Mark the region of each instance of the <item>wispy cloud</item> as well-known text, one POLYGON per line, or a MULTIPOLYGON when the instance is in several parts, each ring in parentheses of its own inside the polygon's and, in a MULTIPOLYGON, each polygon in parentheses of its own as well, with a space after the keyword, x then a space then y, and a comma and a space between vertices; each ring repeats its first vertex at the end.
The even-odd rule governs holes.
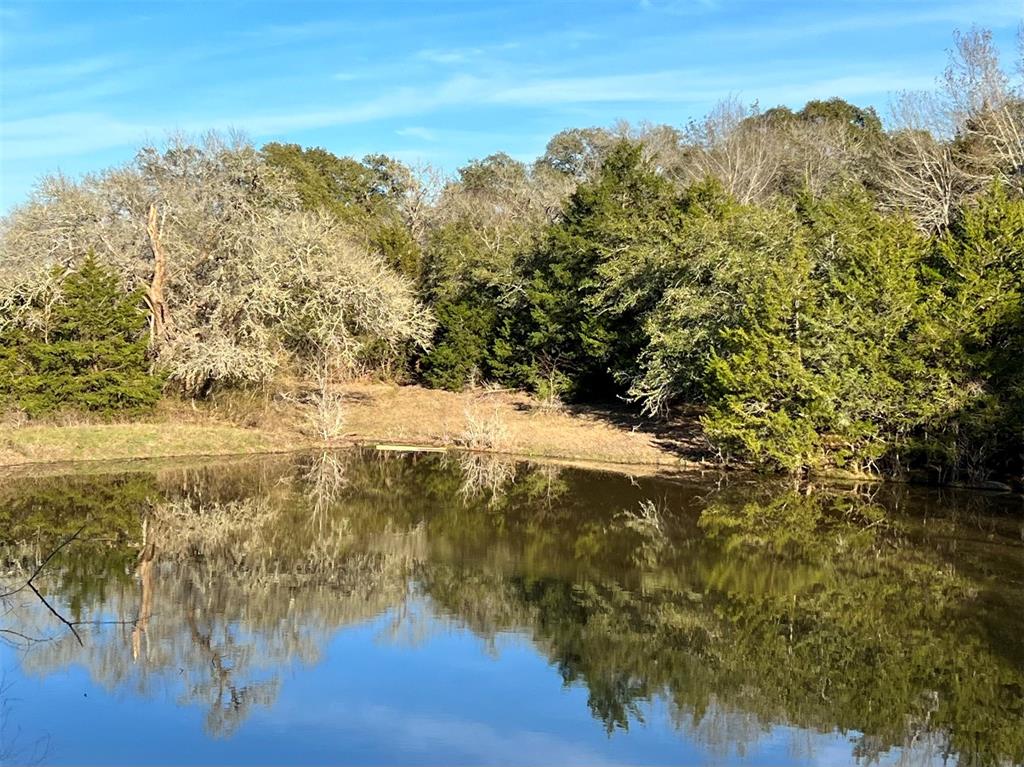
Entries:
POLYGON ((718 0, 639 0, 639 7, 647 11, 658 11, 678 15, 687 15, 714 10, 720 6, 718 0))
POLYGON ((425 49, 418 52, 417 58, 434 63, 445 64, 455 64, 464 63, 484 53, 483 48, 467 48, 465 49, 451 49, 447 50, 433 49, 425 49))
MULTIPOLYGON (((519 83, 505 77, 491 78, 463 75, 448 78, 430 86, 400 87, 368 99, 330 108, 318 107, 203 115, 195 114, 174 121, 155 117, 145 121, 124 120, 101 112, 58 112, 39 117, 4 122, 0 130, 3 153, 9 160, 62 155, 136 143, 143 138, 174 129, 197 133, 210 129, 239 128, 254 136, 273 136, 298 131, 375 122, 395 118, 424 116, 445 108, 488 105, 526 109, 567 107, 578 104, 689 104, 707 104, 731 93, 766 104, 791 103, 838 94, 850 98, 887 89, 915 89, 929 86, 931 78, 893 70, 880 70, 866 74, 829 78, 807 77, 807 73, 765 72, 755 82, 745 82, 741 75, 681 69, 628 75, 528 79, 519 83)), ((394 130, 396 136, 436 142, 438 132, 420 124, 394 130)))
POLYGON ((104 56, 97 56, 36 66, 5 69, 1 87, 4 93, 12 91, 33 92, 39 89, 64 84, 104 73, 125 64, 124 57, 104 56))
POLYGON ((654 0, 570 6, 523 0, 498 0, 485 4, 394 3, 385 12, 377 5, 306 3, 248 6, 245 15, 226 3, 120 5, 0 1, 0 185, 5 202, 24 194, 23 178, 58 168, 80 172, 123 160, 138 142, 176 130, 189 132, 236 127, 255 137, 320 142, 347 153, 357 147, 396 153, 427 149, 454 167, 480 153, 542 151, 546 135, 573 124, 610 124, 619 117, 677 124, 704 113, 714 101, 731 94, 766 106, 836 96, 884 107, 887 92, 929 87, 940 70, 952 29, 977 24, 993 28, 1002 45, 1012 45, 1012 30, 1021 17, 1021 0, 848 0, 842 3, 813 3, 808 0, 654 0))
POLYGON ((423 127, 414 126, 400 129, 395 131, 396 135, 406 137, 417 138, 426 141, 433 142, 438 140, 437 132, 423 127))
POLYGON ((842 14, 802 14, 798 17, 779 15, 772 21, 749 25, 732 24, 714 29, 701 30, 699 37, 705 41, 741 43, 756 42, 772 45, 799 40, 806 41, 829 35, 850 34, 875 30, 889 31, 928 24, 944 25, 951 28, 976 24, 983 16, 989 25, 1018 23, 1022 16, 1021 0, 985 0, 981 2, 964 0, 955 2, 893 4, 891 13, 858 13, 854 4, 848 5, 851 12, 842 14))
POLYGON ((364 734, 387 739, 399 753, 408 749, 414 752, 424 744, 430 744, 435 751, 444 750, 456 761, 487 763, 510 761, 526 764, 611 765, 620 763, 606 757, 582 738, 575 740, 538 731, 507 726, 497 730, 491 723, 444 714, 428 714, 413 710, 405 710, 367 700, 334 700, 311 716, 306 710, 285 707, 276 711, 275 727, 302 728, 321 726, 326 721, 336 728, 340 721, 364 734))
POLYGON ((263 45, 285 45, 310 41, 318 39, 334 37, 344 32, 352 32, 357 31, 353 24, 345 20, 329 19, 318 19, 299 23, 281 24, 270 24, 260 25, 242 30, 238 33, 238 37, 257 41, 263 45))

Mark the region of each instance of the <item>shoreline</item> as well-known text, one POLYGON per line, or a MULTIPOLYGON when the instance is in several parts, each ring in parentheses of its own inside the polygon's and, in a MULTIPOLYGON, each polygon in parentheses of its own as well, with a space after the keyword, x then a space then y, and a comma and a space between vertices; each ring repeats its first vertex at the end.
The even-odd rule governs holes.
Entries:
MULTIPOLYGON (((750 467, 710 459, 694 413, 684 414, 673 420, 653 422, 623 409, 593 407, 544 408, 525 393, 485 390, 458 393, 391 384, 352 383, 339 387, 344 397, 345 434, 326 442, 301 433, 301 412, 292 405, 270 401, 225 402, 199 408, 191 403, 170 403, 148 420, 108 423, 36 423, 0 426, 0 475, 8 476, 123 463, 257 456, 356 447, 374 449, 379 445, 409 451, 440 449, 594 469, 638 476, 685 474, 758 474, 750 467), (469 430, 483 422, 502 436, 492 444, 473 444, 469 430)), ((831 483, 885 483, 930 485, 905 479, 833 471, 812 474, 810 478, 831 483)), ((971 484, 959 483, 944 486, 978 491, 1021 494, 1011 486, 1000 481, 971 484)))

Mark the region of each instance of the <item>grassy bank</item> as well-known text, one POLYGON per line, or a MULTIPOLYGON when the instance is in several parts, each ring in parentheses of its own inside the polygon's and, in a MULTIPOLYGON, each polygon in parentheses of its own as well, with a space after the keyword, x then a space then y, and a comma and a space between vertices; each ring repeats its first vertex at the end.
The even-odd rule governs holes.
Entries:
MULTIPOLYGON (((563 460, 667 467, 700 464, 707 461, 696 420, 683 417, 673 422, 654 424, 615 408, 547 408, 523 393, 487 390, 461 393, 382 384, 351 384, 344 387, 345 434, 332 445, 385 442, 457 447, 563 460)), ((303 434, 301 414, 295 406, 258 400, 218 403, 200 408, 165 406, 145 420, 122 423, 64 422, 0 426, 0 466, 82 461, 278 452, 318 446, 325 443, 303 434)))
POLYGON ((0 429, 0 465, 150 458, 190 455, 215 455, 272 452, 295 449, 304 445, 299 439, 281 439, 281 435, 226 424, 204 423, 175 424, 160 421, 116 424, 35 425, 0 429))

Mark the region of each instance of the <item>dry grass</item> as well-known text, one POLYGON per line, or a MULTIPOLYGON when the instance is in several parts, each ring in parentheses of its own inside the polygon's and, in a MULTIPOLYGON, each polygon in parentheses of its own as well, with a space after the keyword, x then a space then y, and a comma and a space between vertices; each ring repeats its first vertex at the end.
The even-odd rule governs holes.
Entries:
POLYGON ((323 389, 317 391, 304 406, 306 425, 306 431, 312 434, 324 442, 330 442, 339 438, 343 435, 345 423, 344 396, 341 392, 323 389))
POLYGON ((147 422, 121 423, 82 423, 70 425, 37 424, 14 427, 0 426, 0 466, 40 463, 151 458, 194 455, 220 455, 276 452, 295 449, 304 445, 301 437, 293 433, 256 430, 218 422, 179 422, 154 420, 147 422))
POLYGON ((465 424, 455 438, 456 444, 473 450, 505 452, 511 447, 511 434, 502 410, 500 403, 491 403, 489 408, 481 403, 473 403, 464 410, 465 424))
POLYGON ((157 412, 143 421, 119 422, 100 421, 83 416, 65 415, 49 420, 16 424, 0 423, 0 466, 79 461, 113 461, 126 459, 165 458, 176 456, 215 456, 281 452, 300 449, 309 441, 292 426, 296 416, 285 411, 276 428, 269 428, 269 415, 254 415, 257 411, 249 410, 249 417, 233 423, 225 418, 216 405, 195 409, 189 403, 171 400, 162 403, 157 412), (258 421, 261 428, 244 424, 248 421, 258 421))
POLYGON ((704 458, 700 434, 693 418, 669 425, 645 421, 624 411, 595 408, 549 408, 523 393, 487 390, 453 393, 412 386, 354 383, 343 387, 346 399, 346 424, 348 437, 361 442, 384 441, 438 445, 460 444, 477 449, 575 461, 596 461, 612 464, 637 464, 676 465, 698 463, 704 458))
MULTIPOLYGON (((574 462, 657 467, 704 465, 706 456, 696 419, 687 416, 673 423, 645 421, 625 410, 571 407, 551 408, 523 393, 493 390, 454 393, 417 387, 370 383, 349 383, 331 395, 328 415, 344 414, 345 441, 361 443, 392 442, 426 445, 457 445, 476 450, 574 462)), ((67 417, 51 422, 0 422, 0 466, 59 462, 278 452, 312 447, 323 442, 309 436, 308 408, 266 396, 238 394, 201 406, 186 402, 165 402, 153 416, 142 422, 107 423, 67 417)))

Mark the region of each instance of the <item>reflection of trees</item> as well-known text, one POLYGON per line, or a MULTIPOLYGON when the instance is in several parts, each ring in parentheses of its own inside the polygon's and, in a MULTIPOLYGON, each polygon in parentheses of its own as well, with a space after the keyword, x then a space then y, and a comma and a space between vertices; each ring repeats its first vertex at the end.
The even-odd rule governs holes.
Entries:
POLYGON ((461 496, 469 502, 480 496, 487 496, 492 504, 497 503, 503 496, 506 489, 515 481, 517 466, 517 462, 509 457, 475 452, 456 453, 456 457, 463 479, 459 489, 461 496))
MULTIPOLYGON (((384 530, 371 549, 355 545, 348 516, 316 490, 309 465, 297 470, 286 462, 276 467, 259 466, 252 488, 246 477, 251 466, 240 466, 238 471, 175 470, 150 480, 159 488, 138 511, 134 527, 140 551, 133 579, 116 579, 104 589, 67 588, 87 569, 102 581, 124 566, 124 555, 111 569, 104 550, 89 545, 62 559, 62 566, 49 574, 48 584, 83 621, 116 616, 132 620, 129 625, 91 630, 82 649, 67 635, 33 648, 24 661, 25 669, 41 672, 75 663, 84 664, 100 684, 148 695, 173 691, 183 703, 200 703, 208 709, 207 726, 211 733, 230 734, 254 706, 272 705, 278 691, 280 675, 292 662, 315 663, 325 642, 337 627, 376 616, 406 598, 408 575, 418 542, 415 534, 395 536, 384 530)), ((24 609, 18 619, 35 621, 38 616, 24 609)), ((111 511, 119 500, 109 497, 111 511)))
MULTIPOLYGON (((788 723, 817 730, 861 731, 855 753, 872 758, 895 747, 905 747, 904 760, 958 752, 963 763, 993 763, 1024 758, 1024 669, 992 635, 990 624, 1020 625, 1020 618, 1000 613, 1001 602, 985 601, 981 584, 957 570, 940 534, 937 550, 915 518, 896 522, 885 516, 881 499, 862 498, 857 492, 799 492, 776 487, 766 491, 720 492, 702 501, 700 524, 709 535, 695 540, 685 520, 666 512, 664 502, 637 504, 600 526, 561 528, 569 533, 548 556, 524 557, 519 573, 481 572, 477 566, 444 568, 438 561, 421 573, 424 590, 444 609, 487 638, 502 630, 525 630, 556 665, 566 682, 586 685, 592 710, 611 730, 643 716, 643 702, 664 696, 693 734, 733 745, 753 738, 768 723, 788 723), (581 551, 601 559, 606 569, 596 577, 584 569, 566 578, 564 564, 581 551), (634 562, 641 582, 615 576, 616 561, 634 562)), ((1019 545, 1014 568, 995 573, 1012 587, 1019 576, 1019 545)), ((505 529, 505 540, 513 539, 516 531, 505 529)))
MULTIPOLYGON (((132 529, 107 538, 133 541, 140 554, 132 577, 125 577, 123 548, 83 549, 52 576, 53 588, 85 618, 139 616, 137 624, 90 631, 84 651, 67 638, 33 650, 25 665, 41 673, 73 662, 85 664, 101 683, 151 694, 172 688, 182 701, 206 706, 210 731, 229 733, 253 707, 272 704, 284 669, 294 663, 313 663, 337 628, 389 612, 392 640, 419 642, 442 614, 476 632, 494 651, 500 631, 525 633, 568 683, 586 686, 592 713, 612 732, 648 715, 650 700, 665 700, 675 725, 712 750, 743 749, 779 722, 816 731, 859 731, 855 754, 868 760, 899 746, 907 759, 954 752, 964 764, 1024 760, 1024 669, 1012 644, 1022 635, 1019 580, 1020 546, 1016 523, 975 514, 966 530, 903 490, 874 492, 735 485, 709 492, 705 486, 619 478, 572 470, 542 471, 520 464, 494 467, 417 456, 408 458, 353 453, 160 472, 140 495, 137 479, 117 485, 146 500, 132 529), (894 507, 923 508, 925 517, 893 516, 894 507), (428 598, 431 618, 410 593, 428 598)), ((810 747, 794 736, 794 752, 810 747)))
POLYGON ((137 625, 89 631, 83 649, 68 635, 34 647, 24 660, 25 669, 42 673, 74 663, 86 666, 97 682, 111 689, 124 688, 145 696, 173 692, 182 703, 203 705, 208 709, 207 724, 212 733, 229 734, 254 706, 271 705, 277 693, 280 675, 293 663, 315 664, 326 641, 338 627, 374 617, 405 597, 405 575, 396 557, 361 554, 334 562, 343 571, 330 585, 288 579, 280 574, 256 579, 232 571, 220 563, 184 565, 173 561, 159 562, 141 574, 139 586, 108 593, 105 602, 90 606, 90 615, 133 616, 142 604, 151 609, 137 625))

